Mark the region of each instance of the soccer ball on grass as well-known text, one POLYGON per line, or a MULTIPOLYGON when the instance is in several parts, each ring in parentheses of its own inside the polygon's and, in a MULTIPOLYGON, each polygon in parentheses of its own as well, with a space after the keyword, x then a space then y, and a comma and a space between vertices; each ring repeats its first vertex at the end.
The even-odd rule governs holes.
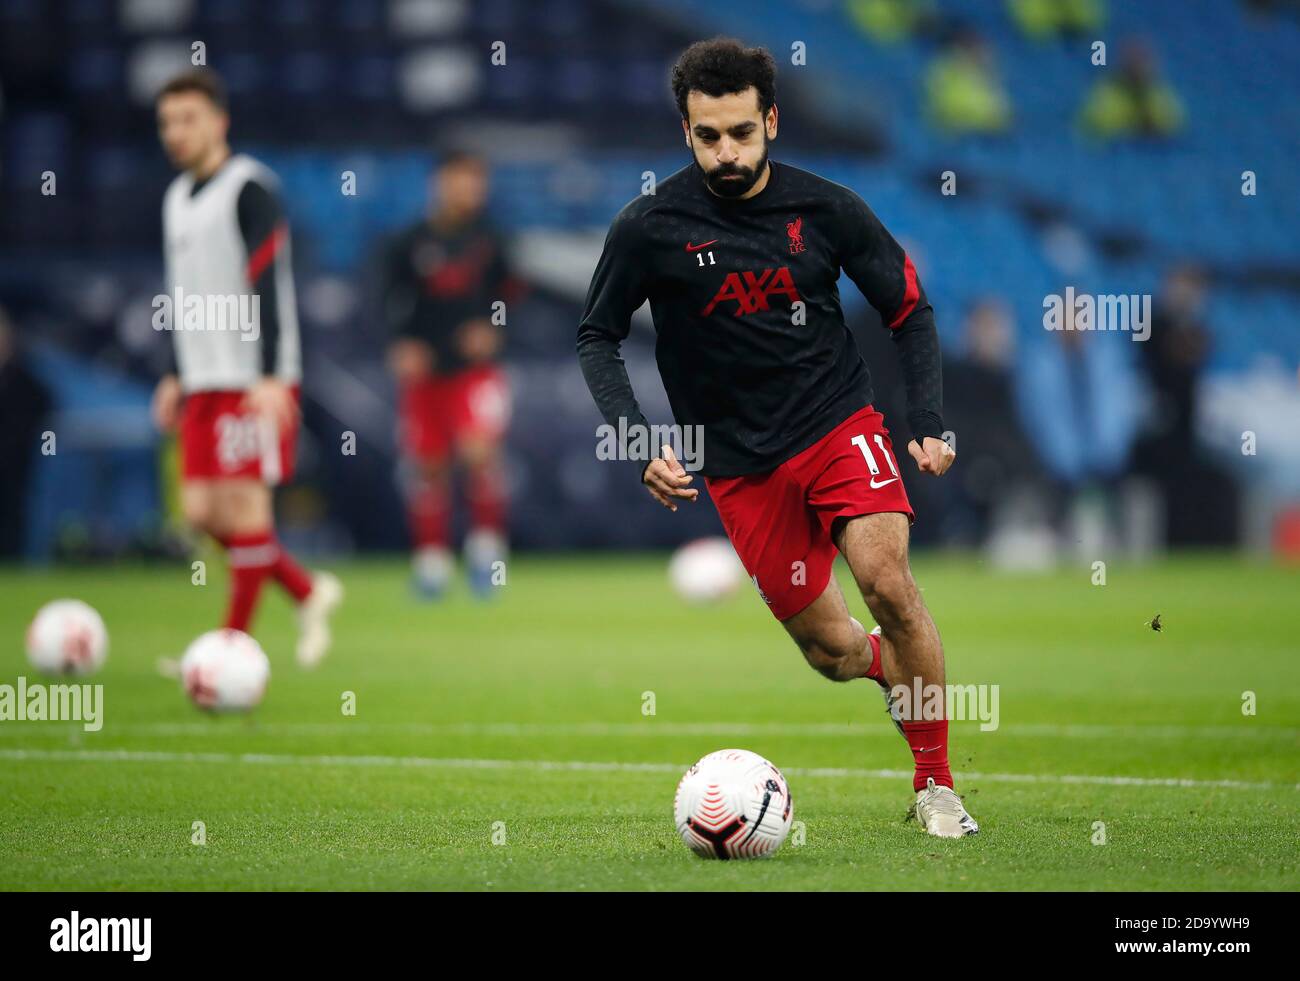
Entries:
POLYGON ((191 643, 181 659, 180 676, 185 691, 197 707, 210 711, 246 711, 256 706, 262 700, 270 675, 269 660, 256 640, 244 632, 232 629, 219 629, 203 634, 191 643))
POLYGON ((108 634, 102 618, 91 606, 77 599, 61 599, 46 603, 37 613, 26 632, 26 647, 28 659, 33 668, 44 674, 53 675, 65 674, 88 675, 98 670, 105 661, 108 651, 108 634))
POLYGON ((707 755, 689 769, 679 783, 674 802, 674 815, 678 832, 687 846, 701 857, 722 859, 755 858, 770 855, 778 849, 789 833, 793 817, 792 802, 785 778, 773 764, 755 753, 738 749, 725 749, 707 755))

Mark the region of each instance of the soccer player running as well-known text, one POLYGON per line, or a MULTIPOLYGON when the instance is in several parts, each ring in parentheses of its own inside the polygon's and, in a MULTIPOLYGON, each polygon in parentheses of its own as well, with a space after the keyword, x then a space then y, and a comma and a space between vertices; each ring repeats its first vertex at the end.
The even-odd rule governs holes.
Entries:
POLYGON ((506 497, 501 448, 509 421, 510 399, 505 375, 497 363, 503 344, 502 305, 516 297, 517 285, 510 275, 504 242, 483 216, 489 190, 486 160, 458 150, 443 157, 432 179, 430 212, 389 242, 383 262, 383 313, 392 336, 388 359, 400 390, 400 441, 403 455, 402 480, 413 544, 412 573, 416 594, 431 599, 443 594, 453 569, 450 541, 452 463, 464 467, 470 524, 463 548, 472 590, 483 596, 491 590, 495 565, 506 555, 506 497))
POLYGON ((174 304, 179 297, 196 301, 173 309, 174 371, 162 378, 153 394, 153 415, 162 431, 179 430, 182 510, 188 522, 216 539, 226 551, 230 568, 230 595, 224 626, 247 632, 265 580, 273 577, 297 603, 300 630, 295 655, 301 667, 315 666, 330 646, 329 616, 342 598, 342 586, 331 573, 307 573, 276 540, 271 489, 292 475, 299 422, 300 355, 288 227, 276 195, 278 181, 266 167, 246 155, 233 155, 227 140, 229 118, 222 82, 212 70, 200 69, 178 76, 161 89, 156 105, 160 139, 170 161, 180 172, 166 191, 162 206, 167 287, 174 304), (215 310, 246 312, 250 322, 222 323, 215 310))
MULTIPOLYGON (((939 477, 956 457, 941 435, 941 367, 934 317, 910 260, 857 193, 808 172, 768 159, 769 142, 778 135, 774 61, 767 51, 720 38, 689 46, 672 71, 672 87, 693 162, 626 206, 613 221, 589 290, 576 344, 584 377, 606 422, 649 433, 618 352, 634 311, 648 298, 656 333, 656 359, 677 424, 703 432, 702 472, 727 534, 762 596, 814 668, 833 681, 867 678, 879 685, 915 760, 916 815, 931 836, 959 837, 979 831, 952 787, 946 718, 915 718, 890 696, 890 685, 924 686, 911 705, 945 684, 941 640, 909 570, 908 543, 912 515, 882 416, 872 408, 871 379, 843 317, 836 283, 843 269, 878 312, 897 344, 908 402, 909 452, 921 472, 939 477), (878 627, 869 632, 851 615, 831 569, 836 552, 843 554, 878 627)), ((641 480, 655 500, 672 510, 699 495, 691 477, 666 445, 662 457, 645 464, 641 480)))

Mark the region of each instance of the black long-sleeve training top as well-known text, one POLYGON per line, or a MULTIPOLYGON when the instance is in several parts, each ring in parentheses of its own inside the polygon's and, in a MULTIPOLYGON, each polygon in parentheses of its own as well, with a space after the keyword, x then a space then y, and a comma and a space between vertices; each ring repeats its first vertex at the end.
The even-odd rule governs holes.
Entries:
POLYGON ((604 418, 613 427, 649 426, 636 400, 618 348, 629 332, 631 315, 648 298, 657 335, 656 359, 676 422, 703 431, 702 473, 722 478, 769 471, 811 445, 873 399, 871 379, 842 314, 837 284, 842 269, 877 311, 898 345, 912 438, 942 434, 940 354, 933 313, 909 258, 862 199, 852 190, 800 169, 772 161, 768 184, 749 200, 725 199, 707 189, 701 169, 691 164, 625 206, 612 223, 587 296, 576 340, 583 375, 604 418))
POLYGON ((492 318, 494 301, 509 301, 519 292, 508 265, 504 240, 493 228, 480 218, 458 227, 445 227, 422 220, 401 231, 388 245, 383 258, 383 287, 385 316, 391 336, 420 339, 431 345, 436 357, 436 370, 440 375, 451 374, 467 366, 456 343, 457 332, 468 320, 492 318))

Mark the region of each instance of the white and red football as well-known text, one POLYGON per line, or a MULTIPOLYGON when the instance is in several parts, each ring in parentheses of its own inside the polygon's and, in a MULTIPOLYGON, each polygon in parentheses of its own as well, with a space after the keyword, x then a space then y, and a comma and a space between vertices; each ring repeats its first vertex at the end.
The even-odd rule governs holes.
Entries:
POLYGON ((270 674, 269 660, 256 640, 244 632, 232 629, 217 629, 201 635, 189 645, 181 660, 180 675, 184 690, 197 707, 211 711, 247 711, 262 701, 270 674))
POLYGON ((709 603, 721 600, 735 593, 746 578, 746 573, 730 542, 725 537, 709 537, 688 542, 675 551, 669 562, 669 580, 675 592, 690 603, 709 603))
POLYGON ((101 667, 108 654, 108 636, 104 622, 95 609, 80 600, 62 599, 48 602, 37 612, 26 633, 26 650, 29 661, 36 670, 49 675, 69 674, 84 675, 92 674, 101 667))
POLYGON ((773 854, 787 838, 793 819, 792 802, 786 780, 773 764, 755 753, 738 749, 725 749, 708 754, 687 770, 678 785, 674 803, 674 815, 678 831, 686 845, 701 857, 723 859, 757 858, 773 854))

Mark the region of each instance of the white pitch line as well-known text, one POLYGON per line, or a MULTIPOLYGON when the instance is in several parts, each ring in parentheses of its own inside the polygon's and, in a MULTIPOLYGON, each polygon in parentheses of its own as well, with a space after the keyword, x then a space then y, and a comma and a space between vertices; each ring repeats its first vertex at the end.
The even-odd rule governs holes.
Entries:
MULTIPOLYGON (((305 755, 124 750, 0 750, 0 759, 76 762, 204 763, 278 765, 436 768, 500 770, 519 769, 553 771, 682 773, 687 764, 595 761, 518 760, 363 755, 305 755)), ((1244 781, 1090 775, 1012 774, 959 771, 963 780, 1018 783, 1071 784, 1136 787, 1216 788, 1263 790, 1300 789, 1300 784, 1244 781)), ((788 768, 782 772, 795 777, 910 779, 911 770, 839 768, 788 768)))
MULTIPOLYGON (((233 725, 210 721, 167 723, 113 723, 114 731, 199 736, 243 735, 252 732, 300 734, 324 733, 395 732, 434 735, 529 737, 555 735, 656 737, 705 735, 726 736, 878 736, 894 738, 895 730, 887 725, 871 723, 743 723, 721 722, 678 723, 657 720, 637 723, 434 723, 412 722, 371 723, 359 721, 335 722, 265 722, 251 720, 233 725)), ((1211 726, 1006 723, 991 732, 1012 736, 1028 736, 1038 738, 1095 739, 1113 738, 1172 739, 1198 738, 1258 740, 1300 740, 1300 728, 1272 726, 1211 726)), ((975 721, 954 723, 972 729, 979 724, 975 721)), ((0 732, 18 732, 17 728, 3 727, 0 732)))

